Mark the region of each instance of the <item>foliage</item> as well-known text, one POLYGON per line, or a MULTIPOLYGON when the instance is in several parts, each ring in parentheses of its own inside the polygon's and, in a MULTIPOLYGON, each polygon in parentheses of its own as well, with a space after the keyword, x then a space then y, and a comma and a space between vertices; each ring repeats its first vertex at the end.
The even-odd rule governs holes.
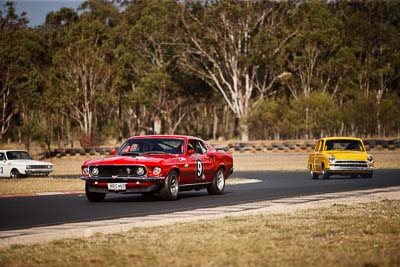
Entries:
POLYGON ((295 2, 218 0, 214 1, 104 1, 88 1, 83 3, 78 10, 64 8, 48 13, 45 24, 29 29, 26 14, 16 14, 12 1, 2 5, 0 16, 0 141, 9 139, 23 143, 28 147, 35 140, 48 149, 73 145, 79 138, 82 146, 92 146, 110 138, 121 140, 130 135, 145 134, 182 134, 199 135, 205 138, 277 139, 282 138, 313 138, 330 135, 379 136, 398 136, 400 129, 400 68, 399 27, 400 1, 301 1, 295 2))

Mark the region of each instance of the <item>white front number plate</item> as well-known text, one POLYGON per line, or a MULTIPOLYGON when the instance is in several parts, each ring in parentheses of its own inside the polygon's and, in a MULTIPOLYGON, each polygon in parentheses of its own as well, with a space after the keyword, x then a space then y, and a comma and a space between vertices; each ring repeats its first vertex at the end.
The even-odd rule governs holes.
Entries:
POLYGON ((108 183, 108 190, 118 191, 125 190, 126 190, 126 183, 108 183))

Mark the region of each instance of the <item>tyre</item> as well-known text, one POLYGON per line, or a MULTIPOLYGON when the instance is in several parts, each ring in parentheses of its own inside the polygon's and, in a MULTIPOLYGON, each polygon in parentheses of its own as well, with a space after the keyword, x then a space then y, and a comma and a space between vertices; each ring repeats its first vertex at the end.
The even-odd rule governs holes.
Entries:
POLYGON ((16 169, 12 169, 10 173, 10 178, 21 178, 22 176, 18 170, 16 169))
POLYGON ((313 171, 313 167, 311 166, 310 170, 310 174, 312 179, 318 179, 319 177, 319 175, 313 171))
POLYGON ((85 190, 87 198, 90 202, 100 202, 104 200, 106 196, 106 193, 101 193, 93 192, 89 191, 89 186, 87 181, 85 184, 85 190))
POLYGON ((329 173, 326 169, 323 163, 322 166, 322 179, 329 179, 329 173))
POLYGON ((207 187, 207 190, 209 194, 214 195, 218 195, 223 194, 225 186, 225 180, 224 173, 222 168, 220 168, 216 173, 213 179, 213 180, 212 184, 207 187))
POLYGON ((165 180, 165 182, 161 190, 160 191, 160 197, 165 200, 175 200, 178 198, 179 192, 179 183, 178 179, 179 177, 176 171, 172 170, 168 175, 165 180))

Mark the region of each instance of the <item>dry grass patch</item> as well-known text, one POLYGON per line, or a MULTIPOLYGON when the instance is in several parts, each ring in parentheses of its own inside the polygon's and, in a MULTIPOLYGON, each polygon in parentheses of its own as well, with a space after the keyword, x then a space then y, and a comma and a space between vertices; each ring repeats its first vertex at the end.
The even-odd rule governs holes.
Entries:
MULTIPOLYGON (((237 153, 233 154, 234 164, 235 171, 264 170, 283 170, 288 171, 303 170, 307 170, 307 162, 309 153, 301 152, 276 152, 272 153, 237 153)), ((55 158, 48 160, 54 164, 54 170, 53 175, 73 175, 80 176, 80 167, 85 160, 97 158, 103 158, 106 156, 69 156, 62 158, 55 158)), ((400 152, 396 151, 392 152, 388 151, 377 151, 370 153, 374 156, 376 163, 376 168, 381 169, 391 169, 400 168, 400 152)))
POLYGON ((386 201, 353 206, 335 205, 329 208, 301 211, 291 214, 270 215, 233 218, 203 222, 171 225, 161 227, 137 228, 127 233, 114 235, 100 235, 85 239, 64 240, 41 245, 27 246, 15 246, 0 252, 0 266, 125 266, 129 265, 142 266, 400 266, 400 201, 386 201))
POLYGON ((61 191, 80 191, 84 190, 84 181, 77 179, 66 179, 44 178, 24 178, 22 179, 0 179, 0 195, 5 194, 24 194, 39 193, 61 191))
MULTIPOLYGON (((308 157, 309 153, 299 152, 295 152, 291 153, 287 152, 278 152, 274 153, 251 153, 235 154, 233 155, 234 161, 234 167, 236 171, 254 171, 259 170, 288 171, 294 171, 298 170, 302 171, 307 170, 308 157)), ((396 169, 400 168, 400 152, 384 151, 374 151, 370 153, 374 156, 375 162, 375 167, 378 169, 396 169)))

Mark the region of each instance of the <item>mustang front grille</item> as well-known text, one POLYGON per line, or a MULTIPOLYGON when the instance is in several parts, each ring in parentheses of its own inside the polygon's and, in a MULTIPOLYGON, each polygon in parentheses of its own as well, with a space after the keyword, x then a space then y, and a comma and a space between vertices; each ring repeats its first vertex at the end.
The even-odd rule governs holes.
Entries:
POLYGON ((115 176, 120 177, 139 177, 143 176, 147 174, 147 170, 145 166, 139 165, 110 165, 106 166, 90 166, 89 168, 89 172, 92 177, 111 177, 115 176), (138 170, 141 168, 143 170, 138 170))
POLYGON ((332 166, 339 167, 368 167, 368 163, 365 161, 350 161, 338 160, 334 162, 336 163, 331 164, 332 166))

